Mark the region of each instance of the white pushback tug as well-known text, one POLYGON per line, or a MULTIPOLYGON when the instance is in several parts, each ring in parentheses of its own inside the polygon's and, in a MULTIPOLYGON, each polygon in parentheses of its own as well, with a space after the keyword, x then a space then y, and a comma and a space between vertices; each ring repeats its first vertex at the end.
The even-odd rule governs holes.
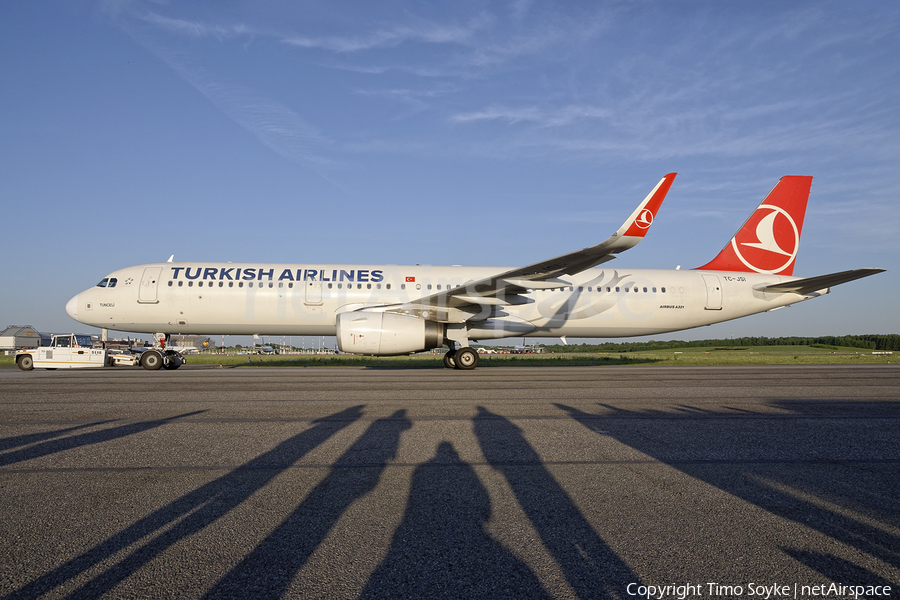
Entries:
POLYGON ((157 370, 161 368, 176 369, 186 362, 185 358, 175 350, 160 348, 148 349, 139 353, 121 351, 94 347, 90 336, 75 334, 53 335, 50 346, 22 350, 16 354, 16 364, 21 369, 27 371, 37 368, 52 370, 64 368, 97 368, 119 366, 142 366, 148 370, 157 370))

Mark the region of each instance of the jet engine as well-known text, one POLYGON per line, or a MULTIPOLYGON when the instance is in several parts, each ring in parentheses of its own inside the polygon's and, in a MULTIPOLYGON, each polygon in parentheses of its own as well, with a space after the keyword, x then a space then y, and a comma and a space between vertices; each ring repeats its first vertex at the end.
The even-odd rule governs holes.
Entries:
POLYGON ((444 324, 415 317, 384 312, 368 311, 353 311, 338 314, 336 321, 337 344, 340 351, 349 353, 375 355, 386 355, 405 354, 439 347, 443 345, 444 324))

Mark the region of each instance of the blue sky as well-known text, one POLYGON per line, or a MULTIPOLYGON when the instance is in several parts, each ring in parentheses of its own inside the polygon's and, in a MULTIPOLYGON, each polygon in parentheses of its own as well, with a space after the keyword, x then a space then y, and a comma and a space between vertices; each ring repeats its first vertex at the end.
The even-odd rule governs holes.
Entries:
POLYGON ((795 275, 810 276, 865 266, 886 267, 887 273, 835 288, 830 296, 777 312, 671 336, 682 339, 747 335, 822 335, 900 333, 896 304, 900 253, 900 5, 896 2, 551 2, 262 2, 68 1, 5 3, 0 8, 0 189, 4 230, 0 324, 32 324, 45 332, 84 329, 65 314, 65 301, 119 267, 166 260, 364 263, 519 266, 605 240, 666 172, 679 174, 648 238, 614 263, 633 268, 697 267, 715 255, 783 174, 815 176, 795 275))

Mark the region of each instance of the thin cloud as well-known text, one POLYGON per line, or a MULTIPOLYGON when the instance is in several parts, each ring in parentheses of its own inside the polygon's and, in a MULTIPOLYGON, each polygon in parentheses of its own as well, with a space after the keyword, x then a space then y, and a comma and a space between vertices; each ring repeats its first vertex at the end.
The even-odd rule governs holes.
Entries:
POLYGON ((568 125, 579 119, 609 119, 612 115, 611 111, 604 108, 582 105, 571 105, 552 111, 543 111, 535 107, 512 108, 493 106, 480 111, 451 115, 450 120, 457 123, 467 123, 479 121, 492 121, 496 120, 505 121, 509 123, 532 122, 544 127, 548 127, 568 125))
POLYGON ((314 168, 321 175, 320 169, 334 166, 334 162, 323 156, 323 150, 333 142, 308 123, 287 106, 265 95, 243 86, 219 81, 203 68, 192 64, 180 55, 157 47, 154 52, 186 81, 233 121, 252 134, 264 145, 288 160, 314 168))
POLYGON ((369 50, 395 47, 408 42, 417 42, 433 44, 459 44, 469 42, 476 31, 484 25, 485 18, 479 17, 464 25, 436 25, 429 23, 421 23, 417 26, 399 25, 378 30, 367 35, 353 36, 314 37, 298 35, 283 38, 282 41, 286 44, 303 48, 322 49, 340 53, 351 53, 369 50))
POLYGON ((214 37, 221 40, 251 34, 250 29, 244 25, 223 26, 167 17, 155 13, 149 12, 137 18, 145 22, 168 32, 197 38, 208 37, 214 37))

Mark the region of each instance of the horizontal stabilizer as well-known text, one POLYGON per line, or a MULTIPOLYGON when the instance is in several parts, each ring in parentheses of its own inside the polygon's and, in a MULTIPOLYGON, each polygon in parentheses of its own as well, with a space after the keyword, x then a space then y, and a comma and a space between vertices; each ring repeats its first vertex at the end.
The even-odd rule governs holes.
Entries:
POLYGON ((781 283, 755 286, 756 290, 768 293, 795 293, 801 295, 806 295, 816 291, 835 286, 882 272, 885 269, 875 268, 862 268, 814 277, 795 280, 781 283))

